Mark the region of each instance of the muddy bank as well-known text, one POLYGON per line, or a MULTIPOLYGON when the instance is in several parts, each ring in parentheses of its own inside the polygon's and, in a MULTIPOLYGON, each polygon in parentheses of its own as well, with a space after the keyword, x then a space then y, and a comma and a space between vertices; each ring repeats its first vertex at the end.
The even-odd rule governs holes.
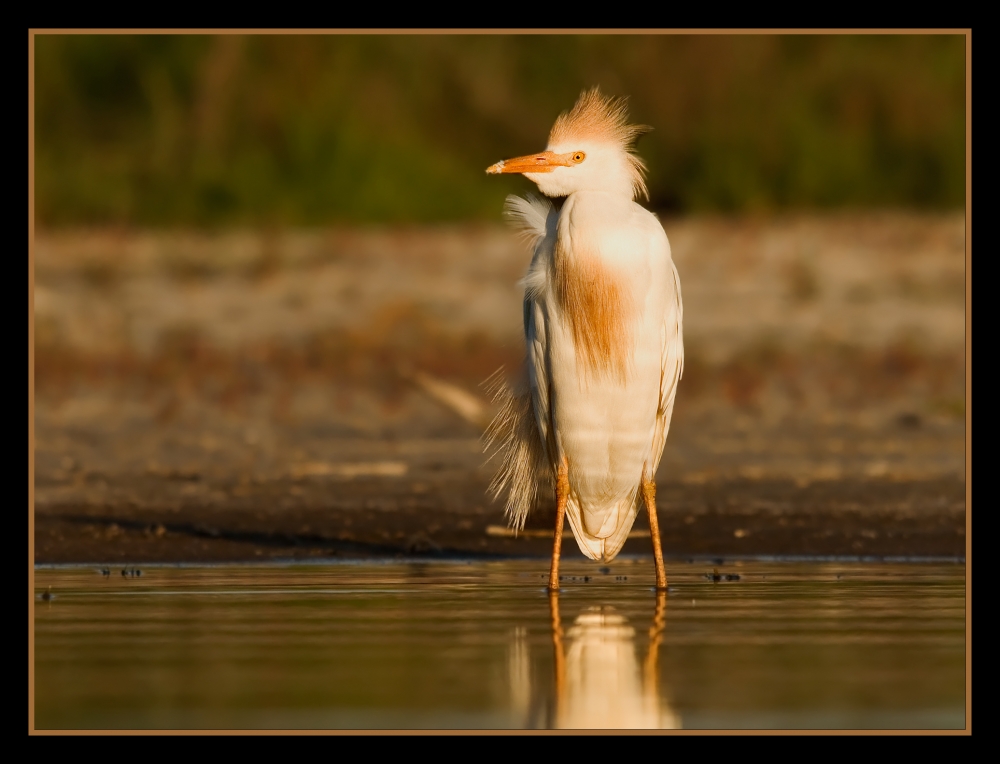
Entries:
MULTIPOLYGON (((443 471, 398 478, 331 479, 317 476, 256 482, 251 495, 234 484, 207 486, 178 501, 168 500, 178 482, 189 487, 202 479, 193 475, 136 479, 146 484, 128 486, 145 497, 129 501, 53 502, 40 506, 35 513, 36 563, 214 562, 320 558, 548 556, 554 517, 550 502, 540 505, 530 517, 525 532, 514 538, 506 528, 501 506, 487 498, 483 476, 460 476, 443 471)), ((817 555, 893 557, 965 557, 965 485, 962 479, 944 476, 929 480, 846 479, 817 481, 731 479, 700 483, 660 482, 658 508, 664 552, 671 558, 771 555, 817 555)), ((641 512, 623 554, 646 554, 652 551, 647 517, 641 512)), ((564 553, 569 557, 581 556, 570 535, 566 535, 564 553)))
MULTIPOLYGON (((501 513, 492 507, 444 508, 425 497, 386 497, 382 489, 372 485, 367 492, 378 497, 363 499, 357 489, 322 504, 277 511, 270 507, 246 510, 211 507, 155 508, 73 505, 49 506, 35 514, 36 563, 106 563, 255 561, 273 559, 396 557, 547 557, 551 549, 551 528, 541 528, 549 513, 540 512, 520 538, 500 536, 501 513)), ((965 557, 964 484, 943 480, 922 483, 843 483, 802 489, 792 484, 731 483, 709 486, 697 491, 678 485, 662 486, 659 507, 664 553, 672 558, 795 555, 901 557, 965 557)), ((639 518, 622 554, 647 554, 651 552, 647 518, 639 518)), ((581 556, 571 536, 565 538, 564 556, 581 556)))
MULTIPOLYGON (((338 419, 337 407, 301 387, 289 407, 314 414, 275 420, 267 416, 273 403, 265 396, 244 415, 189 397, 169 422, 157 418, 157 403, 125 394, 89 393, 59 407, 42 397, 36 422, 35 501, 35 551, 37 563, 188 562, 334 557, 526 555, 548 556, 554 518, 551 500, 542 500, 529 518, 527 535, 506 537, 502 502, 492 500, 487 490, 494 468, 484 452, 480 428, 415 386, 386 414, 360 391, 346 414, 383 430, 363 436, 338 419)), ((723 407, 691 405, 677 414, 657 476, 663 547, 670 557, 744 555, 963 556, 965 547, 964 425, 957 421, 872 409, 827 425, 815 418, 779 419, 723 407)), ((651 548, 646 516, 641 513, 624 553, 646 554, 651 548)), ((580 555, 573 540, 566 542, 567 555, 580 555)))

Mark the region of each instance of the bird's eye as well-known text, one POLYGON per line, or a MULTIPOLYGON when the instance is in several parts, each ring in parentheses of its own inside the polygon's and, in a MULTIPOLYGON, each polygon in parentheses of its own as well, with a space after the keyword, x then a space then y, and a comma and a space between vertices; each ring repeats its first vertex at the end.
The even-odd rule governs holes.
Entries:
POLYGON ((575 163, 581 163, 585 158, 585 152, 577 152, 573 154, 572 159, 575 163))

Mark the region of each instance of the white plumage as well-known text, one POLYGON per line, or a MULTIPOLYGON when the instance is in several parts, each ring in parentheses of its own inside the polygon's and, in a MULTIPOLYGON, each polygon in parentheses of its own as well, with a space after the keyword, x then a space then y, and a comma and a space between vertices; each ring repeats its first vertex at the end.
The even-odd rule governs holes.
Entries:
MULTIPOLYGON (((524 321, 527 356, 523 380, 497 392, 502 405, 488 435, 501 446, 502 460, 492 487, 496 494, 508 491, 507 511, 512 527, 522 528, 540 483, 556 483, 558 502, 560 469, 566 478, 565 513, 582 552, 594 560, 609 561, 618 554, 633 524, 646 486, 649 491, 665 443, 683 362, 681 290, 666 234, 655 216, 632 200, 645 191, 642 162, 630 152, 632 139, 642 130, 627 124, 623 102, 603 98, 595 89, 583 94, 574 109, 557 120, 545 152, 496 164, 489 172, 522 172, 547 195, 567 197, 558 212, 546 199, 507 197, 507 218, 535 243, 532 261, 524 280, 524 321)), ((557 585, 558 538, 553 563, 554 589, 557 585)))

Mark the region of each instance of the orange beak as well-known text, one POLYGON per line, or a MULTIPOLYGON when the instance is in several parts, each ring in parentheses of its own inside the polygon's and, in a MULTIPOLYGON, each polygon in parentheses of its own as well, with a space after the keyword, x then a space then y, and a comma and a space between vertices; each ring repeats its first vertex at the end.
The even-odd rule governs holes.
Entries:
POLYGON ((487 174, 533 173, 550 172, 558 166, 569 166, 574 163, 571 161, 572 153, 566 154, 556 154, 550 151, 546 151, 539 153, 500 161, 486 169, 487 174))

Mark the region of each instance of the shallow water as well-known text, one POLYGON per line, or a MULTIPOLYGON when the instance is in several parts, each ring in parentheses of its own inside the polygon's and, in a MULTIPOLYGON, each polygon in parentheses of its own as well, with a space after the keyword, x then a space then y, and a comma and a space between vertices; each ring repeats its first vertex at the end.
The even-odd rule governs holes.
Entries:
POLYGON ((592 562, 564 563, 564 588, 556 599, 546 593, 547 561, 345 563, 198 567, 142 567, 142 576, 67 567, 35 570, 35 725, 37 729, 234 728, 295 729, 637 727, 684 728, 965 728, 965 570, 959 563, 735 562, 716 567, 721 575, 738 574, 739 580, 710 581, 711 563, 670 563, 670 593, 654 593, 651 560, 619 558, 605 574, 592 562))

